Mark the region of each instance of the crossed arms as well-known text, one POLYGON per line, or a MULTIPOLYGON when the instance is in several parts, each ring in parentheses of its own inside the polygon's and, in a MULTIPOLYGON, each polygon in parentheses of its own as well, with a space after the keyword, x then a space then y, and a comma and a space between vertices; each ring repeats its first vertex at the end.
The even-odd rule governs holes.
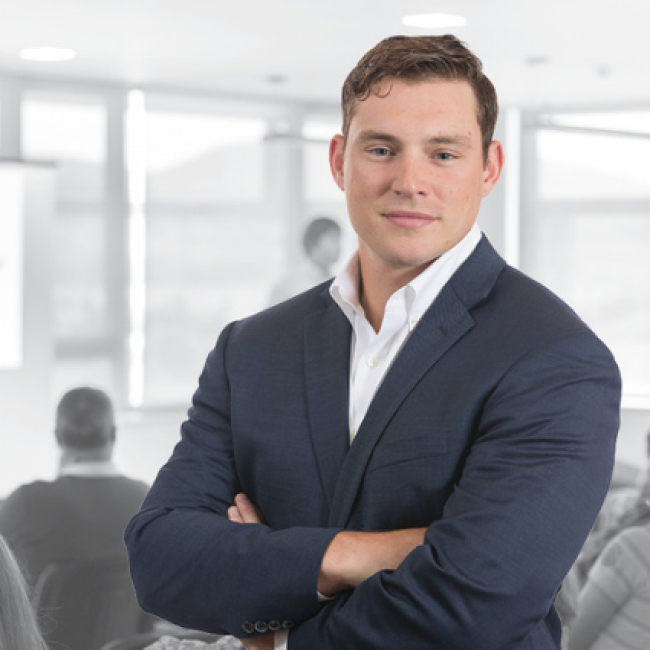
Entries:
MULTIPOLYGON (((324 555, 319 575, 318 591, 322 596, 331 597, 341 591, 354 588, 371 576, 380 571, 396 569, 410 552, 424 541, 425 527, 375 533, 351 531, 342 531, 333 538, 324 555)), ((239 493, 235 498, 235 504, 228 509, 228 519, 232 522, 243 524, 264 524, 263 515, 244 493, 239 493)), ((273 632, 241 641, 248 650, 274 650, 273 632)))
MULTIPOLYGON (((447 411, 454 412, 456 437, 448 439, 451 445, 469 429, 459 420, 480 418, 480 426, 463 465, 441 517, 417 516, 417 509, 443 497, 425 492, 419 505, 409 495, 410 487, 424 488, 453 462, 448 453, 412 461, 381 499, 402 507, 381 508, 387 517, 369 530, 395 530, 381 534, 329 528, 323 492, 312 485, 318 480, 308 437, 286 435, 275 422, 273 410, 242 432, 241 417, 249 417, 253 402, 226 398, 240 379, 225 372, 223 358, 207 363, 190 421, 184 425, 183 440, 157 479, 141 511, 126 531, 134 580, 143 608, 182 625, 242 637, 242 621, 293 620, 289 648, 368 648, 413 647, 497 650, 518 646, 528 634, 530 648, 552 648, 546 620, 557 587, 586 537, 607 487, 616 433, 619 383, 610 355, 597 346, 577 352, 586 343, 580 335, 545 347, 518 361, 518 368, 504 376, 481 405, 480 416, 472 414, 467 385, 441 384, 446 397, 423 425, 442 422, 447 411), (260 524, 238 496, 234 512, 233 498, 243 491, 259 506, 269 525, 260 524), (240 427, 236 437, 231 432, 231 409, 237 407, 240 427), (317 590, 336 598, 319 604, 317 590), (247 430, 265 433, 246 436, 247 430)), ((376 498, 379 478, 400 468, 387 465, 368 473, 363 495, 376 498)), ((367 529, 361 522, 349 528, 367 529)), ((215 354, 223 355, 223 342, 215 354)))

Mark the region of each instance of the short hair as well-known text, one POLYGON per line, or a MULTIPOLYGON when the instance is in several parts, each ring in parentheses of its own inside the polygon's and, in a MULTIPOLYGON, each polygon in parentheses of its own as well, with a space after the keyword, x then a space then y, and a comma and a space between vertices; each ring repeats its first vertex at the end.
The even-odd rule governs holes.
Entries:
POLYGON ((313 218, 306 228, 303 234, 303 246, 306 252, 311 252, 320 239, 329 232, 334 232, 338 234, 342 231, 339 224, 335 219, 325 216, 313 218))
POLYGON ((103 447, 114 440, 115 427, 114 412, 112 402, 106 393, 98 389, 86 387, 80 387, 68 391, 61 399, 57 407, 56 420, 56 431, 57 439, 62 446, 74 449, 93 449, 103 447))
POLYGON ((384 39, 364 55, 346 78, 342 90, 343 135, 346 141, 358 101, 363 101, 377 90, 377 84, 384 80, 403 80, 417 82, 435 79, 467 81, 473 91, 477 106, 477 120, 481 130, 483 152, 485 160, 492 141, 498 113, 498 103, 496 91, 492 83, 483 72, 482 62, 454 35, 394 36, 384 39))

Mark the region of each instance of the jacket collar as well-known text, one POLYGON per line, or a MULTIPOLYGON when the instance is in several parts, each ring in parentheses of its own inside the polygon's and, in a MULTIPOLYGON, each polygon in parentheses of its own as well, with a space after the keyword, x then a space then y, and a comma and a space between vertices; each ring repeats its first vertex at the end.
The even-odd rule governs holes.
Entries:
POLYGON ((487 297, 506 264, 483 235, 477 247, 451 278, 425 313, 406 344, 387 373, 370 406, 352 445, 348 443, 348 387, 350 344, 350 324, 326 290, 322 294, 324 309, 307 317, 305 324, 305 367, 309 416, 312 440, 323 485, 330 504, 330 526, 345 526, 351 511, 371 454, 392 416, 422 377, 446 352, 457 341, 475 325, 470 310, 487 297))

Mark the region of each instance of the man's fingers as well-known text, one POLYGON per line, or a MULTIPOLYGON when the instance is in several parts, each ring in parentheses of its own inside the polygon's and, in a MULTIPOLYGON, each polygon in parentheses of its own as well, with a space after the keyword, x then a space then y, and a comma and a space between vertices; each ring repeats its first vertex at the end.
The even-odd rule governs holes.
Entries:
POLYGON ((245 523, 243 518, 237 506, 233 505, 228 509, 227 514, 229 520, 236 523, 245 523))
POLYGON ((250 499, 243 493, 238 493, 235 498, 235 505, 243 521, 242 523, 255 523, 260 524, 265 523, 260 512, 250 499))

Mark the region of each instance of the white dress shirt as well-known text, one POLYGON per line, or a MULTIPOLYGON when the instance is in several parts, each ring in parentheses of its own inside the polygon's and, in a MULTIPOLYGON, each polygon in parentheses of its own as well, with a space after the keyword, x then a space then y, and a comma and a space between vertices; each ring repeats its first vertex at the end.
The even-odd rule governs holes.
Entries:
MULTIPOLYGON (((417 325, 420 319, 452 276, 473 251, 482 237, 476 223, 465 237, 409 283, 394 293, 387 302, 380 330, 376 332, 367 320, 359 299, 359 260, 357 251, 334 280, 330 288, 331 296, 349 320, 352 325, 349 385, 349 421, 350 441, 352 442, 372 400, 387 371, 417 325)), ((288 630, 275 633, 275 650, 287 650, 288 630)))

